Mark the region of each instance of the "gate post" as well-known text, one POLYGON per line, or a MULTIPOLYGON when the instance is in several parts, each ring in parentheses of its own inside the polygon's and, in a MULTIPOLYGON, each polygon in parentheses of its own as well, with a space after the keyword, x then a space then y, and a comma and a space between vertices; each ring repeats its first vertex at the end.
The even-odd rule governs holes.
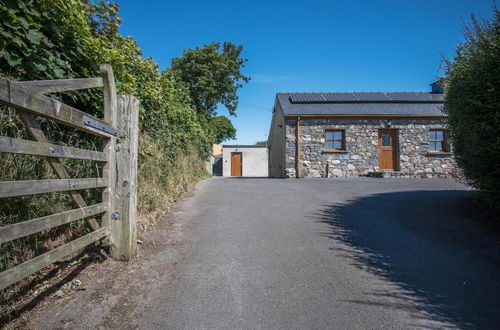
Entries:
MULTIPOLYGON (((115 210, 114 201, 114 186, 116 171, 115 169, 116 153, 115 145, 116 141, 116 137, 112 136, 105 141, 104 150, 107 156, 107 161, 103 168, 103 177, 108 180, 108 184, 102 194, 102 202, 109 205, 108 211, 103 214, 101 226, 110 229, 110 236, 104 240, 104 244, 112 244, 113 242, 112 232, 113 220, 113 214, 115 210)), ((117 99, 115 82, 112 67, 107 64, 100 65, 100 70, 103 82, 104 102, 104 121, 112 127, 116 127, 117 115, 117 99)))
POLYGON ((138 152, 138 138, 139 128, 138 124, 139 100, 131 95, 120 95, 118 101, 118 106, 116 126, 119 133, 116 143, 116 180, 114 183, 114 206, 118 213, 118 218, 112 221, 111 229, 112 243, 110 252, 112 259, 129 260, 136 254, 137 248, 137 174, 138 152))

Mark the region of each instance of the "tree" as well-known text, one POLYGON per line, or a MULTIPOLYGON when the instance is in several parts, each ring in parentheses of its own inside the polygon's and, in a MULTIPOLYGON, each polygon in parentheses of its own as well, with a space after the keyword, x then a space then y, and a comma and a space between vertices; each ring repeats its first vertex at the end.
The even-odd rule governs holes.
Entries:
POLYGON ((445 111, 448 115, 450 132, 454 147, 457 162, 463 171, 464 178, 468 184, 481 190, 490 202, 497 207, 500 200, 500 55, 500 12, 495 8, 495 16, 491 22, 483 19, 479 20, 472 15, 472 23, 465 26, 465 41, 458 46, 453 62, 447 61, 446 78, 446 94, 445 111))
POLYGON ((178 76, 180 80, 186 83, 190 92, 191 98, 198 113, 206 114, 211 117, 217 114, 216 111, 219 104, 224 105, 229 111, 230 115, 235 115, 238 103, 237 90, 243 86, 242 82, 247 82, 251 79, 243 75, 241 70, 247 60, 240 57, 242 52, 243 47, 235 45, 229 42, 225 42, 222 47, 220 43, 212 43, 201 48, 189 49, 185 50, 183 56, 172 60, 172 71, 178 76))
POLYGON ((226 140, 231 140, 236 138, 236 130, 229 119, 224 116, 217 116, 210 119, 209 124, 210 129, 213 143, 219 144, 226 140))
POLYGON ((255 143, 255 145, 260 146, 267 146, 267 141, 259 141, 255 143))

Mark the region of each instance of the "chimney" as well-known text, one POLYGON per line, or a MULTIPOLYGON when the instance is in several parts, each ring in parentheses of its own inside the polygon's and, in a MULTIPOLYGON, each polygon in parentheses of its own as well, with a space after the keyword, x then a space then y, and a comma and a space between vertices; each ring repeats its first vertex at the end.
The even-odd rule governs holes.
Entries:
POLYGON ((444 94, 444 78, 442 77, 436 81, 431 84, 431 89, 432 87, 431 93, 438 94, 444 94))

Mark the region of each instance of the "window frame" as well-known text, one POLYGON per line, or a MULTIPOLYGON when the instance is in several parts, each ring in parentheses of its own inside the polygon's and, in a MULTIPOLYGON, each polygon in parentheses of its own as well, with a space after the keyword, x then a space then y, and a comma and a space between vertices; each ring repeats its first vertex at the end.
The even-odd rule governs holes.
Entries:
POLYGON ((428 151, 431 153, 445 153, 449 152, 448 137, 448 130, 443 128, 432 128, 434 129, 429 129, 428 134, 428 151), (443 132, 443 139, 441 140, 430 139, 430 134, 431 132, 435 132, 438 131, 443 132), (442 149, 440 150, 431 149, 431 143, 435 142, 441 142, 442 144, 442 149))
MULTIPOLYGON (((325 129, 324 134, 324 139, 323 150, 326 151, 345 151, 346 149, 346 141, 345 143, 346 138, 345 133, 345 129, 325 129), (342 134, 342 138, 340 140, 335 138, 331 139, 327 139, 325 134, 329 132, 333 132, 331 133, 339 132, 342 134), (327 141, 331 141, 335 143, 336 141, 340 141, 341 143, 341 147, 340 149, 336 148, 326 148, 326 145, 327 141)), ((334 136, 332 137, 335 137, 335 133, 334 136)))

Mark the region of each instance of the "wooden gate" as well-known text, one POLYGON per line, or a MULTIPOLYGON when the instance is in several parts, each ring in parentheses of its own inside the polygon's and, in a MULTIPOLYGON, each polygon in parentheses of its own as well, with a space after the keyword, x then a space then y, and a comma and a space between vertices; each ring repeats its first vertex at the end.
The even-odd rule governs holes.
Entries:
POLYGON ((0 104, 14 108, 35 141, 0 136, 0 153, 10 153, 41 156, 45 157, 59 179, 0 182, 0 202, 2 198, 68 191, 78 208, 64 212, 0 227, 0 244, 81 219, 91 217, 89 223, 94 231, 90 233, 0 273, 0 290, 61 259, 93 243, 101 240, 109 246, 111 258, 128 260, 135 254, 137 241, 136 234, 136 203, 138 128, 138 113, 139 103, 137 99, 129 95, 117 97, 112 69, 110 65, 101 65, 101 77, 93 78, 18 82, 0 78, 0 104), (49 143, 34 116, 40 116, 97 136, 104 139, 104 151, 97 151, 67 147, 49 143), (49 93, 103 87, 104 93, 104 120, 89 115, 84 112, 44 95, 49 93), (71 179, 58 158, 68 158, 90 160, 104 163, 102 177, 71 179), (101 204, 87 205, 78 189, 104 188, 101 204))

